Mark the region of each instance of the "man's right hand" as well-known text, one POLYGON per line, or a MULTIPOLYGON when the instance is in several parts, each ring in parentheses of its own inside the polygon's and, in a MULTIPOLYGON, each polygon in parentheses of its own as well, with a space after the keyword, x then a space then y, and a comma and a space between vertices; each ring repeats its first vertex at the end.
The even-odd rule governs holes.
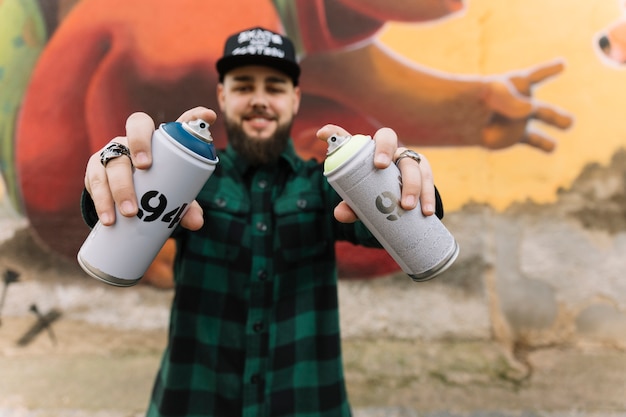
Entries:
MULTIPOLYGON (((126 136, 115 137, 111 142, 116 142, 129 147, 131 158, 121 157, 109 160, 105 168, 101 162, 100 150, 93 154, 88 161, 85 176, 85 186, 92 198, 100 221, 104 225, 111 225, 115 223, 115 205, 123 216, 130 217, 135 216, 139 210, 132 177, 133 169, 148 169, 152 164, 151 145, 151 140, 155 127, 155 123, 146 113, 137 112, 128 117, 126 124, 126 136)), ((195 200, 190 206, 180 223, 182 227, 192 230, 197 230, 203 226, 202 209, 195 200)), ((176 121, 181 122, 189 121, 201 118, 211 124, 215 122, 217 116, 214 111, 204 107, 196 107, 185 112, 176 121)))

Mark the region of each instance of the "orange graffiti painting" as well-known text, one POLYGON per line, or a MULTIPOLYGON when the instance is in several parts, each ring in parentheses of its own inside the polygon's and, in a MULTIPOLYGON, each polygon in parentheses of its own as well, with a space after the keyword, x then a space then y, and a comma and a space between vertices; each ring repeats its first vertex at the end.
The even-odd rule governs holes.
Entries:
MULTIPOLYGON (((199 105, 217 109, 215 61, 221 56, 223 40, 237 30, 258 25, 290 34, 297 41, 301 58, 303 103, 292 133, 299 154, 322 160, 327 146, 315 138, 314 132, 324 123, 338 123, 353 132, 369 133, 383 125, 393 126, 406 146, 477 146, 496 150, 520 144, 548 153, 557 145, 550 136, 527 129, 530 119, 563 130, 570 126, 573 118, 553 106, 532 101, 532 88, 564 70, 562 62, 551 62, 497 77, 454 78, 428 71, 393 54, 375 39, 378 32, 388 21, 425 22, 460 13, 464 6, 461 0, 425 0, 389 2, 385 0, 298 0, 287 2, 233 0, 228 2, 213 0, 138 0, 131 2, 116 0, 81 0, 62 21, 40 57, 26 93, 17 126, 16 157, 24 208, 35 232, 46 245, 62 255, 73 258, 88 232, 81 218, 78 203, 83 187, 84 160, 124 130, 126 116, 135 111, 146 111, 159 122, 174 121, 184 110, 199 105)), ((355 248, 348 244, 337 244, 340 275, 345 278, 382 276, 400 269, 383 250, 355 248)), ((219 122, 211 128, 218 147, 225 146, 223 128, 219 122)), ((167 246, 160 261, 167 267, 173 256, 173 246, 167 246)))

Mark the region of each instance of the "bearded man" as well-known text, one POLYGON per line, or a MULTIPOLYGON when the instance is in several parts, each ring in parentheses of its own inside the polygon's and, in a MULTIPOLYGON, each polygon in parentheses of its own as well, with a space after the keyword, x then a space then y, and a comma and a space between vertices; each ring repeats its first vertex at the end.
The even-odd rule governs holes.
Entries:
MULTIPOLYGON (((300 105, 299 68, 290 39, 262 28, 252 28, 228 37, 222 58, 217 62, 219 81, 217 92, 219 107, 224 116, 229 144, 219 154, 218 165, 176 230, 175 295, 172 307, 169 338, 148 411, 148 416, 211 416, 216 417, 253 416, 350 416, 344 380, 339 323, 335 242, 342 239, 363 246, 380 247, 378 242, 328 184, 321 165, 314 160, 305 161, 296 154, 289 132, 300 105)), ((156 124, 146 113, 136 113, 127 118, 127 136, 114 138, 120 147, 129 147, 120 157, 102 163, 99 153, 92 154, 86 170, 83 215, 90 226, 99 219, 105 226, 115 223, 115 204, 123 216, 136 216, 137 201, 132 184, 132 169, 147 169, 151 164, 150 139, 156 124)), ((419 199, 424 215, 442 214, 427 158, 412 155, 399 146, 396 133, 385 127, 372 135, 376 143, 375 166, 381 169, 396 161, 403 177, 401 206, 408 211, 415 208, 419 199)), ((212 124, 218 115, 212 110, 201 107, 184 112, 179 122, 201 118, 212 124)), ((331 124, 320 129, 317 136, 324 141, 333 134, 348 135, 344 129, 331 124)))

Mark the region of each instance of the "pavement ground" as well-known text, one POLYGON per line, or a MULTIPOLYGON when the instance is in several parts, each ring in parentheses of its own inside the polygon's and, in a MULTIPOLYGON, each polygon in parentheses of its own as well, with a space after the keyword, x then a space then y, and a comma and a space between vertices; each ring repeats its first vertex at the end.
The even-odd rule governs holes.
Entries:
MULTIPOLYGON (((403 340, 347 339, 343 346, 349 393, 356 417, 471 416, 573 416, 626 417, 626 352, 604 347, 550 347, 527 352, 527 374, 510 364, 499 345, 486 341, 442 341, 430 342, 403 340)), ((53 335, 43 331, 24 347, 16 343, 34 321, 34 317, 5 317, 0 327, 0 417, 134 417, 143 415, 165 340, 165 329, 143 330, 125 329, 73 320, 60 320, 53 325, 53 335)))

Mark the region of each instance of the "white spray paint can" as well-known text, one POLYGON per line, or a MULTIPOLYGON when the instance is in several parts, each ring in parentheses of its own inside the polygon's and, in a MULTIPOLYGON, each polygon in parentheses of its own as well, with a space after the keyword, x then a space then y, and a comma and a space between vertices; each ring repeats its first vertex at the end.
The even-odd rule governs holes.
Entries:
POLYGON ((134 169, 133 178, 139 205, 139 213, 131 218, 122 216, 116 208, 116 222, 110 226, 105 226, 98 222, 91 231, 79 251, 77 257, 79 265, 91 276, 112 285, 125 287, 134 285, 140 280, 189 207, 213 172, 218 161, 209 129, 209 124, 201 119, 186 123, 173 122, 161 124, 152 137, 152 148, 153 162, 150 168, 145 170, 134 169))
POLYGON ((414 210, 403 210, 400 205, 402 183, 399 169, 393 163, 384 169, 377 169, 374 165, 375 142, 369 136, 357 135, 345 137, 334 135, 328 139, 328 150, 323 172, 329 183, 352 209, 369 230, 397 263, 414 281, 425 281, 433 278, 447 269, 457 259, 459 247, 455 239, 436 215, 424 216, 419 205, 414 210))

